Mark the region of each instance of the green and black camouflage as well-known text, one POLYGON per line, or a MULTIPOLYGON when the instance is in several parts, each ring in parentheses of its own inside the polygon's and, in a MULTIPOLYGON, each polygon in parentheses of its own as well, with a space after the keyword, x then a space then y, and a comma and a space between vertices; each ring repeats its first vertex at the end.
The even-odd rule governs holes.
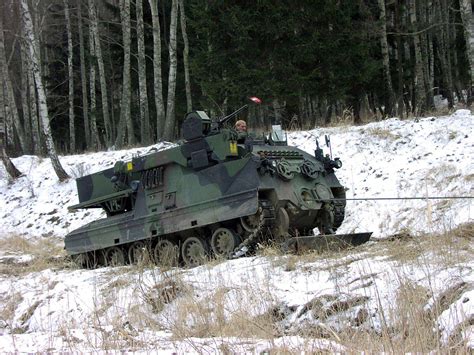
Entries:
MULTIPOLYGON (((94 266, 98 263, 119 264, 136 262, 146 254, 156 261, 171 252, 175 261, 180 260, 189 266, 199 264, 204 258, 213 254, 228 257, 243 255, 258 241, 279 240, 288 248, 294 249, 307 244, 308 236, 327 242, 327 238, 313 235, 313 229, 317 227, 322 235, 333 235, 344 220, 345 206, 345 190, 335 175, 334 169, 341 166, 340 160, 324 156, 318 144, 314 156, 287 144, 286 135, 277 125, 268 136, 257 137, 216 126, 203 111, 187 113, 182 129, 183 143, 170 149, 155 152, 124 162, 120 161, 112 168, 77 179, 79 203, 69 209, 102 208, 107 214, 107 218, 92 222, 68 234, 65 239, 66 251, 80 264, 94 266)), ((370 234, 337 236, 342 243, 359 244, 368 240, 370 234)))

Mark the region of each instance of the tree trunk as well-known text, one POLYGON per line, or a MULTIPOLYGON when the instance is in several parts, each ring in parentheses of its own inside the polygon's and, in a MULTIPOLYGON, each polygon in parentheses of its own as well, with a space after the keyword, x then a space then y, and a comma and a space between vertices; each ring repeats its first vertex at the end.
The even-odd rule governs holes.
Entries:
POLYGON ((70 142, 69 147, 71 153, 75 153, 76 149, 75 120, 74 109, 74 79, 73 56, 73 50, 72 35, 70 14, 68 0, 64 0, 64 7, 66 23, 67 38, 68 44, 68 86, 69 92, 68 96, 69 110, 69 138, 70 142))
MULTIPOLYGON (((420 35, 420 43, 422 51, 422 64, 423 68, 425 96, 426 102, 425 101, 426 108, 430 109, 434 109, 433 86, 434 85, 430 85, 430 66, 429 59, 430 61, 429 50, 429 44, 431 41, 431 33, 432 32, 428 31, 420 35)), ((430 23, 430 18, 429 13, 432 9, 432 5, 431 1, 427 4, 424 2, 420 2, 420 11, 421 23, 430 23)))
POLYGON ((137 32, 138 62, 139 86, 140 124, 141 141, 143 145, 147 145, 151 144, 148 100, 146 76, 145 44, 144 35, 143 9, 141 0, 137 0, 136 3, 137 32))
MULTIPOLYGON (((17 177, 21 176, 21 172, 17 169, 11 161, 6 152, 5 127, 5 105, 3 84, 5 80, 4 73, 5 73, 6 61, 4 56, 0 56, 0 157, 4 165, 7 172, 12 179, 16 179, 17 177)), ((3 29, 1 23, 1 17, 0 20, 0 32, 1 30, 0 39, 0 46, 3 46, 3 29)))
POLYGON ((164 131, 164 139, 168 140, 172 140, 174 137, 175 113, 175 93, 176 85, 177 63, 177 28, 178 6, 178 0, 172 0, 172 6, 170 24, 169 54, 169 61, 170 65, 169 69, 168 86, 168 93, 165 124, 164 131))
POLYGON ((156 112, 156 126, 157 140, 162 139, 165 119, 165 110, 163 98, 161 63, 161 34, 159 17, 157 7, 157 0, 148 0, 151 9, 153 29, 153 60, 154 82, 154 93, 156 112))
MULTIPOLYGON (((37 100, 36 87, 34 82, 33 67, 31 60, 28 53, 27 62, 28 66, 27 71, 28 82, 29 108, 29 112, 31 123, 33 143, 33 150, 34 154, 39 155, 44 154, 44 145, 42 144, 43 140, 40 133, 41 130, 38 115, 37 100)), ((29 50, 25 42, 24 46, 28 52, 29 50)))
MULTIPOLYGON (((129 146, 135 144, 135 140, 133 124, 131 113, 131 84, 130 80, 131 58, 131 40, 130 17, 130 0, 120 0, 120 8, 122 27, 124 56, 123 71, 122 92, 120 114, 120 121, 126 123, 128 142, 129 146)), ((120 147, 124 141, 122 139, 123 130, 117 132, 116 146, 120 147)))
MULTIPOLYGON (((6 87, 6 91, 8 106, 9 108, 8 113, 10 113, 13 125, 11 128, 11 132, 15 129, 19 140, 22 152, 27 152, 27 146, 24 131, 20 119, 18 109, 16 104, 13 86, 11 81, 7 64, 5 46, 4 42, 3 23, 2 18, 0 18, 0 54, 1 60, 3 64, 1 70, 3 70, 3 75, 2 86, 4 83, 6 87)), ((11 133, 6 137, 13 140, 13 134, 11 133)))
POLYGON ((51 134, 49 117, 45 91, 40 70, 41 69, 40 56, 36 49, 40 47, 37 41, 36 34, 33 28, 33 24, 30 12, 28 6, 28 0, 21 0, 22 12, 22 19, 25 29, 25 39, 29 48, 30 56, 32 62, 33 70, 38 96, 39 111, 48 154, 51 160, 54 169, 60 181, 63 181, 69 178, 69 177, 62 167, 57 155, 51 134))
POLYGON ((84 45, 84 41, 82 17, 82 1, 78 0, 77 3, 78 28, 79 40, 80 64, 81 79, 82 99, 82 110, 84 122, 84 126, 86 146, 88 149, 91 145, 91 132, 89 120, 88 107, 87 82, 86 73, 85 50, 84 45))
POLYGON ((394 116, 395 97, 392 82, 390 68, 390 63, 387 38, 386 19, 385 0, 378 0, 378 4, 380 9, 380 19, 381 33, 380 38, 382 57, 383 66, 384 70, 385 84, 388 96, 386 104, 387 107, 386 112, 389 116, 394 116))
MULTIPOLYGON (((403 86, 404 88, 403 73, 403 66, 402 62, 403 58, 403 48, 401 36, 397 34, 396 38, 397 74, 398 83, 397 98, 397 114, 400 118, 404 118, 405 112, 404 97, 404 93, 403 86)), ((395 5, 395 15, 394 23, 395 21, 396 32, 400 33, 401 22, 400 13, 400 0, 396 0, 395 5)))
MULTIPOLYGON (((94 27, 93 23, 96 17, 95 14, 95 9, 89 0, 89 18, 91 22, 89 26, 89 53, 91 58, 90 62, 89 75, 90 108, 90 126, 91 132, 90 137, 92 149, 98 150, 100 147, 100 140, 98 131, 97 126, 97 115, 96 92, 96 68, 97 58, 96 53, 95 34, 94 27)), ((107 134, 106 132, 105 143, 107 147, 109 143, 107 140, 107 134)))
POLYGON ((446 22, 449 18, 448 14, 449 10, 447 3, 443 0, 437 0, 438 16, 438 20, 442 25, 439 32, 438 36, 438 40, 439 44, 437 48, 437 51, 440 63, 440 70, 442 79, 444 86, 444 93, 447 98, 448 102, 448 107, 451 108, 454 106, 453 91, 452 79, 451 70, 451 63, 449 49, 450 44, 449 35, 448 25, 446 22))
MULTIPOLYGON (((113 133, 112 131, 109 113, 108 96, 107 82, 106 80, 104 63, 103 59, 99 33, 98 27, 97 12, 94 0, 88 0, 89 8, 90 25, 92 28, 93 37, 94 49, 98 67, 99 69, 99 75, 100 87, 102 106, 102 111, 104 123, 105 133, 105 138, 106 146, 108 147, 112 146, 113 138, 113 133)), ((92 77, 91 80, 92 83, 92 77)))
POLYGON ((186 24, 186 19, 184 5, 184 0, 179 0, 180 18, 181 26, 181 30, 184 44, 183 57, 184 68, 185 80, 185 87, 187 107, 187 112, 192 112, 192 102, 191 87, 189 69, 189 44, 187 35, 186 24))
POLYGON ((472 9, 472 0, 460 0, 462 21, 463 23, 465 37, 466 49, 468 59, 470 68, 470 84, 468 92, 468 99, 467 101, 469 105, 474 101, 474 19, 472 9))
POLYGON ((21 73, 20 74, 21 78, 20 81, 21 100, 23 116, 23 120, 25 131, 25 138, 27 146, 27 154, 35 154, 33 143, 33 133, 28 102, 28 90, 29 86, 28 79, 29 67, 28 58, 28 54, 25 50, 25 46, 21 42, 20 47, 21 73))
MULTIPOLYGON (((413 107, 415 115, 419 115, 424 111, 425 97, 425 90, 423 70, 422 59, 422 55, 419 34, 413 34, 413 39, 415 56, 415 60, 414 83, 415 89, 413 107)), ((409 18, 412 30, 412 32, 417 32, 417 27, 416 0, 409 0, 409 18)))
MULTIPOLYGON (((5 107, 3 87, 0 91, 0 158, 3 163, 8 174, 12 179, 15 179, 22 175, 21 173, 15 166, 11 161, 6 152, 5 129, 5 114, 4 107, 5 107)), ((4 80, 2 71, 0 71, 0 83, 4 80)), ((3 65, 3 63, 0 64, 3 65)))

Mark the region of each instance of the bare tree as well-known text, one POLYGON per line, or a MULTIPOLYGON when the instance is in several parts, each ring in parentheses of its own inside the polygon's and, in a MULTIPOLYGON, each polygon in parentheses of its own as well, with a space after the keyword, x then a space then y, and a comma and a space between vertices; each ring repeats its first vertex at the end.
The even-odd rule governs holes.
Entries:
MULTIPOLYGON (((27 109, 30 120, 32 134, 33 152, 34 154, 39 155, 43 154, 42 139, 40 133, 40 125, 38 117, 37 102, 36 90, 33 73, 33 68, 29 54, 29 49, 27 44, 24 40, 21 43, 21 48, 23 60, 22 62, 23 70, 26 74, 26 78, 27 88, 22 89, 27 91, 28 101, 28 107, 27 109)), ((24 31, 23 27, 22 32, 23 39, 25 38, 24 31)))
POLYGON ((68 96, 69 110, 69 128, 70 148, 70 152, 75 152, 76 148, 75 124, 74 105, 74 79, 73 56, 73 47, 71 25, 71 20, 69 8, 69 0, 64 0, 64 9, 66 22, 66 26, 68 47, 68 86, 69 92, 68 96))
MULTIPOLYGON (((97 11, 94 0, 88 0, 90 25, 92 32, 92 37, 90 40, 94 45, 94 52, 99 71, 99 77, 102 108, 102 113, 104 122, 105 134, 106 135, 105 140, 107 146, 110 147, 113 141, 113 135, 109 113, 107 81, 106 80, 104 62, 103 58, 98 26, 97 11)), ((93 130, 91 134, 95 134, 93 130)))
POLYGON ((21 124, 12 84, 9 73, 6 58, 6 54, 4 41, 3 22, 0 15, 0 55, 1 59, 4 64, 1 69, 3 72, 3 77, 2 84, 4 83, 6 87, 6 91, 8 106, 8 110, 7 114, 11 115, 13 125, 11 127, 10 133, 8 138, 13 140, 13 128, 15 129, 20 143, 21 148, 23 152, 27 151, 27 146, 24 132, 22 124, 21 124))
POLYGON ((461 10, 461 14, 464 28, 465 38, 467 53, 468 58, 470 67, 470 87, 469 94, 468 103, 471 103, 474 99, 474 19, 472 9, 472 4, 471 0, 460 0, 461 10))
POLYGON ((162 138, 165 119, 165 110, 163 96, 162 74, 161 69, 161 35, 160 24, 157 6, 158 4, 158 0, 148 0, 151 9, 153 29, 153 60, 154 82, 154 94, 156 110, 156 127, 157 139, 162 138))
POLYGON ((131 115, 131 83, 130 79, 131 59, 131 39, 130 16, 130 0, 120 0, 120 9, 122 28, 124 58, 122 84, 122 92, 120 110, 120 117, 119 128, 117 131, 117 137, 115 143, 115 145, 119 147, 123 145, 124 141, 124 127, 126 127, 128 140, 128 145, 133 145, 135 142, 133 123, 131 115))
POLYGON ((185 79, 185 87, 187 107, 187 112, 192 112, 192 102, 191 89, 189 69, 189 43, 187 35, 186 24, 186 19, 184 5, 184 0, 179 0, 180 18, 181 25, 181 29, 184 45, 183 55, 183 59, 185 79))
MULTIPOLYGON (((21 172, 17 169, 11 161, 6 152, 5 129, 5 110, 4 89, 4 85, 5 80, 4 76, 6 64, 5 57, 0 55, 0 158, 2 161, 8 174, 14 179, 21 176, 21 172)), ((0 18, 0 46, 4 47, 3 38, 3 29, 1 25, 1 15, 0 18)))
POLYGON ((139 85, 139 94, 140 116, 140 126, 141 140, 142 144, 147 145, 151 144, 150 130, 149 115, 148 98, 146 76, 145 44, 144 37, 144 31, 143 10, 142 1, 138 0, 136 2, 137 35, 138 47, 138 63, 139 85))
MULTIPOLYGON (((97 76, 96 71, 97 58, 96 54, 95 33, 94 29, 93 18, 95 21, 95 7, 89 1, 89 17, 90 21, 89 30, 89 52, 91 59, 89 69, 89 80, 90 102, 90 112, 91 146, 96 150, 100 148, 100 140, 97 125, 96 81, 97 76)), ((107 146, 107 132, 106 134, 105 141, 107 146)))
POLYGON ((60 181, 63 181, 70 178, 64 170, 58 158, 52 137, 45 90, 43 84, 43 79, 41 75, 41 69, 40 56, 38 52, 39 44, 33 27, 33 23, 28 4, 28 0, 21 0, 22 14, 22 21, 25 31, 25 40, 28 46, 30 55, 36 87, 38 95, 38 105, 40 118, 48 154, 51 160, 54 170, 60 181))
MULTIPOLYGON (((418 114, 422 112, 425 101, 425 90, 423 70, 422 63, 422 55, 419 34, 414 32, 413 38, 415 59, 415 73, 414 77, 415 83, 415 98, 413 104, 415 114, 418 114)), ((408 10, 410 23, 414 31, 416 28, 417 21, 416 6, 416 0, 409 0, 409 6, 408 10)))
POLYGON ((392 116, 394 112, 394 106, 395 98, 390 71, 390 65, 388 45, 387 37, 386 22, 386 17, 385 0, 378 0, 378 3, 380 11, 380 27, 381 25, 380 39, 383 65, 385 82, 386 89, 388 93, 388 107, 385 114, 392 116))
MULTIPOLYGON (((6 152, 5 131, 5 109, 3 87, 0 91, 0 158, 4 165, 7 172, 12 179, 16 179, 18 177, 22 175, 21 173, 15 166, 10 159, 6 152)), ((0 72, 0 80, 3 80, 3 73, 0 72)))
POLYGON ((84 122, 84 126, 86 145, 89 148, 91 144, 91 131, 89 122, 88 105, 87 85, 85 56, 84 39, 82 17, 82 0, 78 0, 77 3, 78 30, 79 38, 80 65, 81 80, 82 96, 82 110, 84 122))
POLYGON ((163 137, 167 140, 172 140, 174 137, 175 113, 175 94, 176 86, 177 64, 177 29, 178 7, 178 0, 173 0, 172 3, 170 26, 169 51, 169 64, 168 89, 168 93, 165 124, 163 137))

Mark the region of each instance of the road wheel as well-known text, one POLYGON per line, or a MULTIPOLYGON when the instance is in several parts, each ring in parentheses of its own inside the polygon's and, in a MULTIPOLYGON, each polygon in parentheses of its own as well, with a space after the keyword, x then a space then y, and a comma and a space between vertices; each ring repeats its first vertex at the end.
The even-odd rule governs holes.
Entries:
POLYGON ((211 246, 212 250, 216 256, 227 257, 231 254, 238 245, 239 241, 237 236, 232 230, 225 228, 217 228, 212 235, 211 242, 211 246))
POLYGON ((106 266, 112 266, 112 267, 124 265, 125 263, 125 255, 122 249, 116 246, 115 246, 106 250, 105 257, 106 266))
POLYGON ((161 239, 156 243, 153 253, 154 261, 158 264, 164 266, 172 267, 178 265, 179 257, 179 249, 177 245, 171 241, 167 239, 161 239))
POLYGON ((149 259, 149 249, 146 242, 140 241, 134 243, 129 247, 128 254, 128 258, 131 264, 141 264, 145 263, 150 260, 149 259))
POLYGON ((197 266, 203 264, 207 260, 207 256, 209 251, 208 247, 206 243, 202 238, 198 237, 191 236, 186 238, 182 245, 181 252, 183 260, 187 267, 192 267, 197 266))

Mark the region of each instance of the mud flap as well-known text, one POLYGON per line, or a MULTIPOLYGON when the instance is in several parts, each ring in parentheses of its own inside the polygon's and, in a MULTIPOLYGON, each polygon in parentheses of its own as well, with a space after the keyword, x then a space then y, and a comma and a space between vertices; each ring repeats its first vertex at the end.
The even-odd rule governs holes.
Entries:
POLYGON ((345 249, 349 247, 357 246, 367 242, 372 234, 372 232, 366 232, 368 233, 363 233, 331 235, 305 236, 289 238, 282 246, 283 250, 291 252, 300 253, 311 250, 322 251, 335 251, 345 249))

